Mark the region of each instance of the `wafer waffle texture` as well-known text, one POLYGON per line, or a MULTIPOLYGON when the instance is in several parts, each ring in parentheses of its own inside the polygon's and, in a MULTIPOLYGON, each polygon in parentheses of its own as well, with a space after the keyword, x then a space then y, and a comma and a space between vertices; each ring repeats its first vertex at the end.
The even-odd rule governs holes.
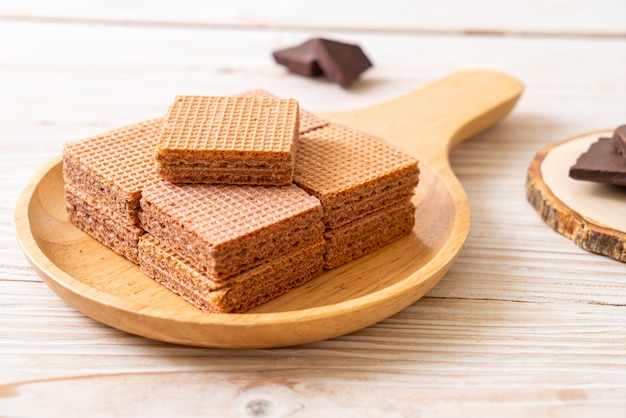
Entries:
MULTIPOLYGON (((324 221, 327 228, 336 228, 392 204, 399 202, 409 202, 419 181, 419 173, 418 160, 384 141, 359 132, 350 128, 329 122, 312 113, 300 108, 300 136, 293 182, 321 200, 324 210, 324 221)), ((277 97, 262 88, 241 93, 245 96, 258 97, 277 97)))
POLYGON ((321 218, 322 209, 319 200, 293 185, 279 187, 267 186, 241 186, 198 184, 179 185, 163 181, 144 189, 141 205, 140 221, 144 229, 186 259, 191 265, 202 273, 216 279, 225 278, 309 243, 321 242, 324 228, 321 218))
POLYGON ((63 151, 63 174, 65 183, 72 185, 120 217, 119 221, 137 224, 137 215, 142 189, 159 180, 154 163, 154 148, 163 120, 159 118, 134 124, 111 130, 99 135, 65 144, 63 151))
MULTIPOLYGON (((398 151, 381 141, 322 120, 316 127, 302 134, 304 158, 295 162, 308 167, 309 174, 300 172, 299 184, 322 200, 325 226, 323 252, 326 258, 325 268, 332 268, 375 250, 409 232, 414 222, 414 209, 398 209, 390 202, 409 202, 419 176, 416 160, 398 151), (356 166, 367 168, 370 174, 349 171, 356 166), (325 175, 325 182, 318 182, 325 175)), ((71 221, 93 237, 134 262, 139 264, 139 244, 144 231, 138 227, 139 199, 145 189, 160 182, 153 159, 157 135, 164 123, 161 118, 113 130, 98 136, 68 144, 64 149, 64 176, 66 183, 66 198, 71 221)), ((250 269, 249 264, 242 264, 234 270, 212 271, 199 265, 199 269, 173 249, 166 246, 167 251, 172 252, 190 269, 201 275, 217 282, 242 273, 242 269, 250 269)), ((172 276, 166 282, 176 284, 179 293, 190 292, 195 295, 195 289, 183 289, 181 281, 172 276)), ((153 273, 165 280, 171 272, 163 269, 153 273)), ((232 260, 227 257, 221 263, 228 266, 232 260)), ((146 222, 155 221, 148 212, 146 222)), ((198 304, 207 304, 206 300, 197 299, 198 304)), ((170 264, 170 269, 181 269, 170 264)))
POLYGON ((333 269, 365 255, 372 253, 392 242, 410 233, 415 225, 415 206, 411 203, 401 202, 383 208, 340 227, 326 230, 324 234, 325 245, 324 258, 324 269, 333 269))
POLYGON ((320 199, 324 212, 324 221, 326 228, 336 228, 388 206, 400 202, 410 202, 419 180, 419 171, 417 159, 381 140, 340 125, 331 124, 309 132, 301 136, 293 183, 320 199))
MULTIPOLYGON (((299 134, 303 134, 308 132, 325 126, 329 124, 329 122, 313 113, 306 110, 300 107, 299 112, 299 134)), ((263 89, 253 89, 239 94, 239 96, 252 97, 271 97, 276 98, 279 97, 263 89)))
POLYGON ((138 241, 143 232, 139 225, 139 200, 144 187, 159 181, 154 163, 153 155, 157 136, 162 124, 162 119, 154 119, 111 130, 99 135, 65 144, 63 151, 63 169, 65 202, 69 221, 90 236, 133 262, 138 263, 138 241))
POLYGON ((90 199, 77 189, 70 185, 65 185, 65 197, 68 220, 73 224, 93 238, 134 263, 138 263, 138 250, 139 238, 144 234, 144 230, 137 225, 120 222, 119 220, 110 216, 107 210, 103 210, 99 204, 90 199))
POLYGON ((282 99, 271 97, 224 96, 177 96, 167 112, 159 137, 155 153, 158 173, 163 179, 178 183, 258 184, 265 185, 283 185, 291 183, 299 132, 299 107, 296 99, 282 99))
POLYGON ((201 273, 190 265, 184 258, 149 234, 144 234, 141 239, 139 246, 140 265, 143 272, 172 291, 178 294, 190 303, 203 311, 213 313, 241 313, 281 295, 293 288, 299 286, 322 273, 324 245, 322 241, 301 247, 235 275, 224 281, 217 281, 201 273))

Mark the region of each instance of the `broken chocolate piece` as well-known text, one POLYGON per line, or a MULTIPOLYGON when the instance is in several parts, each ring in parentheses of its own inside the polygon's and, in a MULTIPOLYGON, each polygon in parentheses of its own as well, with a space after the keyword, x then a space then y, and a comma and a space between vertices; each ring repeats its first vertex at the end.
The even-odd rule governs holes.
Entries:
POLYGON ((322 71, 317 62, 316 46, 317 40, 313 39, 298 46, 284 49, 273 52, 273 57, 277 63, 285 66, 290 71, 297 74, 308 77, 314 77, 322 74, 322 71))
POLYGON ((622 125, 615 129, 613 136, 611 138, 610 143, 614 150, 623 157, 626 158, 626 125, 622 125))
POLYGON ((570 177, 577 180, 583 180, 616 185, 622 185, 626 186, 626 159, 617 154, 611 145, 609 138, 599 138, 599 140, 591 145, 587 152, 581 155, 570 169, 569 174, 570 177))
POLYGON ((323 73, 331 80, 346 88, 351 84, 365 71, 373 65, 359 46, 321 38, 316 38, 308 41, 298 46, 277 51, 272 54, 276 62, 287 67, 290 71, 302 75, 312 77, 323 73))
POLYGON ((372 64, 359 46, 325 39, 318 39, 317 48, 318 63, 325 75, 329 78, 345 88, 357 79, 360 74, 372 66, 372 64))

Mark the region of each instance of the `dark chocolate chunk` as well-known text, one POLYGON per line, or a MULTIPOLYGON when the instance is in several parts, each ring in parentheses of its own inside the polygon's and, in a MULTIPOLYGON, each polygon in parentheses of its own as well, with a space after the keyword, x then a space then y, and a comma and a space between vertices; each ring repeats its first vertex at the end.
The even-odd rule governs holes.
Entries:
POLYGON ((273 55, 276 62, 286 67, 292 72, 305 76, 311 77, 323 74, 333 81, 345 88, 351 84, 365 71, 373 65, 359 46, 321 38, 316 38, 305 42, 298 46, 275 51, 273 55))
POLYGON ((611 138, 610 143, 614 150, 623 157, 626 158, 626 125, 622 125, 615 129, 613 136, 611 138))
POLYGON ((297 46, 279 50, 273 52, 273 57, 277 63, 285 66, 290 71, 294 73, 308 77, 314 77, 322 74, 322 71, 317 62, 317 50, 316 48, 317 40, 313 39, 297 46))
POLYGON ((348 44, 325 39, 317 39, 317 57, 318 63, 325 75, 330 79, 345 88, 355 81, 363 72, 373 65, 358 45, 348 44))
POLYGON ((592 181, 616 185, 622 185, 626 186, 626 159, 616 153, 610 143, 610 138, 599 138, 599 140, 591 145, 587 152, 583 153, 577 160, 575 164, 570 168, 569 175, 572 179, 592 181))

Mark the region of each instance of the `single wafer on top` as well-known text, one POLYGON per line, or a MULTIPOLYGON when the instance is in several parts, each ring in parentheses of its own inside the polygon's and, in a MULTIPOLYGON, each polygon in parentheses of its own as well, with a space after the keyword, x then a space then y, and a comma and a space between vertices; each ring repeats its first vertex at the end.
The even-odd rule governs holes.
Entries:
POLYGON ((294 176, 294 183, 318 198, 322 203, 326 228, 336 228, 394 203, 403 202, 409 203, 419 179, 418 160, 385 142, 346 127, 334 124, 328 125, 301 135, 294 176))
POLYGON ((308 245, 317 241, 322 242, 323 225, 321 219, 321 206, 318 200, 294 185, 280 187, 270 186, 250 186, 195 184, 177 184, 163 181, 144 189, 141 201, 140 221, 145 230, 185 259, 201 273, 215 279, 228 277, 304 245, 308 245))
POLYGON ((158 174, 165 180, 180 183, 202 183, 284 185, 292 181, 295 156, 299 132, 298 102, 294 99, 280 99, 272 97, 260 97, 178 96, 169 108, 157 142, 156 159, 158 174))

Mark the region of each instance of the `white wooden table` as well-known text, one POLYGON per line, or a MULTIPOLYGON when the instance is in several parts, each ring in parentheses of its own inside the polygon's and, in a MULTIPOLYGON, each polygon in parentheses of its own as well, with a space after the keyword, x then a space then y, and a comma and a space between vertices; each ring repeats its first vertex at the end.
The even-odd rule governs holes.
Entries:
POLYGON ((524 187, 527 166, 540 148, 573 135, 626 123, 626 4, 623 0, 585 1, 350 1, 233 1, 216 4, 191 0, 102 2, 32 0, 0 3, 0 403, 0 417, 78 416, 359 417, 509 416, 606 417, 626 416, 626 264, 585 251, 544 225, 525 198, 524 187), (98 323, 71 308, 42 282, 21 252, 14 232, 13 212, 20 191, 38 168, 59 153, 64 143, 143 119, 160 116, 175 94, 232 94, 256 87, 299 98, 302 107, 314 111, 349 109, 383 101, 465 68, 503 71, 520 79, 527 87, 515 111, 504 121, 453 150, 451 163, 469 196, 473 212, 472 227, 466 246, 448 274, 427 296, 395 316, 361 331, 331 340, 282 349, 228 351, 170 345, 130 335, 98 323), (352 89, 344 90, 331 83, 289 75, 271 59, 271 50, 301 42, 316 35, 360 44, 375 64, 352 89))

